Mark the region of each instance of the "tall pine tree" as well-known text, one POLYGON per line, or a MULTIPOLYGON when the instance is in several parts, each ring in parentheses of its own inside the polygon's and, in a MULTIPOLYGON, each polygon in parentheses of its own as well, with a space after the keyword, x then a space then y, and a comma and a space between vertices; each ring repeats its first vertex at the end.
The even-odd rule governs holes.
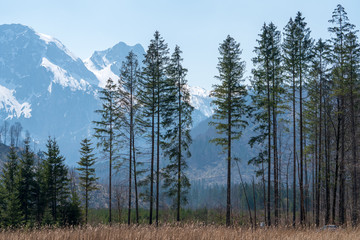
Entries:
POLYGON ((243 130, 248 125, 244 118, 248 110, 245 99, 247 92, 245 85, 242 82, 244 81, 243 76, 245 69, 245 64, 240 57, 241 53, 240 46, 231 36, 227 36, 227 37, 221 45, 220 43, 219 52, 220 54, 218 66, 219 75, 215 77, 222 83, 213 86, 210 96, 215 98, 211 103, 215 106, 213 120, 208 124, 215 126, 218 136, 210 141, 218 145, 222 146, 223 151, 227 153, 226 159, 227 163, 227 190, 226 213, 226 224, 228 227, 231 223, 231 163, 234 158, 232 155, 232 142, 240 138, 243 130))
POLYGON ((30 138, 31 137, 27 136, 24 142, 24 150, 20 159, 19 170, 19 199, 21 204, 21 208, 24 215, 24 219, 25 223, 32 222, 33 210, 36 200, 36 188, 37 183, 35 182, 34 155, 30 148, 30 138))
POLYGON ((139 117, 140 103, 138 100, 138 96, 139 92, 138 87, 140 75, 141 74, 136 54, 134 54, 131 50, 128 55, 120 70, 120 76, 118 89, 121 107, 123 111, 122 118, 123 127, 122 127, 127 144, 129 148, 129 154, 127 155, 129 164, 129 172, 128 191, 129 189, 128 198, 128 224, 130 224, 132 195, 132 175, 134 175, 135 191, 136 217, 137 224, 139 220, 138 198, 137 187, 137 176, 135 155, 136 151, 135 144, 135 139, 136 133, 142 132, 139 128, 139 117))
POLYGON ((85 201, 85 222, 87 225, 88 221, 88 208, 90 197, 89 195, 91 191, 97 190, 98 188, 96 185, 97 178, 95 172, 95 168, 92 166, 95 164, 96 160, 95 155, 93 152, 94 148, 92 148, 92 146, 91 141, 87 138, 86 138, 82 140, 81 145, 80 153, 81 155, 80 161, 78 163, 79 167, 75 170, 79 171, 79 175, 80 185, 82 188, 84 193, 83 197, 85 201))
POLYGON ((101 94, 102 108, 96 111, 100 116, 100 121, 94 121, 95 126, 94 128, 95 132, 94 136, 99 140, 97 146, 102 149, 104 154, 109 160, 109 207, 109 222, 111 225, 112 219, 112 173, 113 163, 118 157, 116 154, 116 149, 119 143, 119 135, 118 130, 120 126, 120 120, 121 114, 119 111, 119 105, 118 103, 119 99, 117 90, 116 85, 110 77, 107 81, 105 88, 100 91, 101 94))
POLYGON ((156 154, 156 224, 158 224, 159 210, 159 203, 160 171, 160 160, 161 128, 162 118, 165 113, 164 108, 165 110, 167 104, 164 100, 166 93, 166 70, 169 59, 168 54, 168 47, 158 31, 156 31, 153 38, 150 43, 143 62, 142 77, 141 83, 142 89, 140 96, 140 100, 143 107, 143 117, 151 120, 143 126, 152 130, 149 136, 151 140, 151 154, 150 179, 150 197, 149 195, 150 205, 149 224, 152 224, 153 219, 153 207, 154 193, 153 189, 154 177, 154 170, 155 152, 156 154))
POLYGON ((19 198, 19 181, 18 168, 19 160, 14 146, 10 146, 10 151, 7 157, 7 161, 4 165, 1 176, 0 180, 0 184, 3 200, 3 204, 1 207, 1 215, 2 221, 1 225, 4 227, 16 227, 23 223, 23 214, 21 210, 21 204, 19 198))
POLYGON ((48 150, 44 152, 45 158, 44 164, 46 191, 47 201, 47 205, 51 212, 52 221, 55 223, 65 224, 64 221, 64 213, 66 209, 66 206, 69 195, 69 180, 67 176, 68 170, 64 162, 65 161, 64 157, 60 154, 60 150, 55 138, 53 139, 49 138, 46 146, 48 150))
POLYGON ((183 67, 180 47, 176 46, 171 58, 167 71, 168 75, 168 80, 167 109, 164 117, 165 119, 164 124, 166 128, 165 141, 164 147, 165 151, 165 155, 169 157, 170 161, 164 170, 164 188, 168 189, 168 195, 173 198, 175 203, 176 203, 177 221, 180 221, 181 216, 180 215, 181 203, 186 203, 187 199, 186 195, 190 186, 190 182, 185 173, 187 166, 186 158, 189 158, 191 155, 189 150, 189 146, 192 141, 190 133, 192 122, 192 114, 193 108, 190 104, 190 95, 186 77, 187 69, 183 67))

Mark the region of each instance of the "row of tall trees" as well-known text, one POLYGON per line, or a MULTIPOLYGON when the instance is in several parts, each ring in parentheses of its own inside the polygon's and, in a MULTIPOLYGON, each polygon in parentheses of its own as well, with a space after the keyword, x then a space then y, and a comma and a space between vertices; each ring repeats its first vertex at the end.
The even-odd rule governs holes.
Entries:
POLYGON ((263 24, 255 50, 253 76, 251 82, 251 94, 256 134, 250 141, 250 145, 260 150, 258 156, 250 161, 259 167, 259 171, 264 188, 264 221, 269 225, 279 223, 280 216, 284 214, 289 221, 289 209, 292 208, 292 223, 294 227, 298 220, 302 225, 313 222, 318 225, 322 222, 326 224, 332 223, 345 224, 348 213, 353 225, 358 224, 358 150, 357 145, 359 117, 358 103, 359 99, 359 77, 360 47, 355 26, 351 24, 343 7, 339 4, 334 11, 329 22, 331 26, 327 29, 332 37, 327 40, 320 39, 316 41, 310 36, 311 32, 304 18, 300 12, 288 22, 284 29, 282 39, 281 33, 273 23, 263 24), (280 196, 279 187, 287 187, 286 205, 278 201, 285 196, 280 196), (292 190, 289 186, 290 179, 289 166, 292 166, 292 190), (283 144, 283 142, 290 142, 292 136, 292 144, 283 144), (293 203, 288 203, 291 196, 293 203), (278 212, 282 207, 283 213, 278 212), (344 206, 351 206, 350 210, 344 206))
POLYGON ((133 52, 129 53, 120 70, 118 82, 108 79, 106 86, 101 92, 102 107, 98 112, 101 120, 95 122, 95 137, 99 140, 98 145, 109 160, 109 220, 111 224, 112 178, 113 162, 118 167, 120 165, 128 167, 128 223, 129 225, 134 196, 135 200, 136 220, 139 223, 139 196, 144 196, 143 200, 149 201, 149 223, 152 224, 153 220, 154 202, 155 204, 155 223, 159 223, 159 208, 160 184, 164 188, 167 195, 171 197, 177 210, 177 220, 180 220, 181 203, 186 201, 186 194, 190 185, 184 170, 187 168, 186 159, 190 157, 189 146, 191 142, 190 130, 192 122, 191 116, 193 108, 190 104, 190 96, 186 78, 187 69, 182 66, 181 49, 176 45, 173 55, 169 56, 169 49, 163 38, 156 31, 145 55, 141 68, 138 62, 137 57, 133 52), (144 192, 139 194, 139 185, 149 188, 144 192), (146 174, 139 180, 139 173, 146 174), (140 156, 143 161, 138 161, 140 156))

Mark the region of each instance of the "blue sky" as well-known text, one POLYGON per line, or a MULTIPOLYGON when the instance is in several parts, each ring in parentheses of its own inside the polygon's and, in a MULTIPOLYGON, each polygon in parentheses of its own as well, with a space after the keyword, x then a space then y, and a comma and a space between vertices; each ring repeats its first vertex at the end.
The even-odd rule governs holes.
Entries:
POLYGON ((131 45, 139 43, 146 49, 155 30, 159 30, 172 50, 177 43, 183 51, 184 64, 189 70, 188 78, 190 85, 202 86, 207 89, 211 89, 212 84, 216 83, 214 77, 217 73, 216 69, 219 43, 229 34, 235 38, 240 43, 243 50, 243 58, 247 64, 247 75, 249 75, 252 65, 251 60, 258 35, 264 22, 274 22, 281 31, 290 17, 294 17, 297 11, 301 11, 311 29, 313 38, 329 38, 327 30, 333 9, 339 3, 344 6, 352 23, 360 28, 360 1, 356 0, 335 1, 331 0, 303 0, 299 1, 285 0, 180 0, 95 0, 63 0, 59 1, 43 0, 1 0, 0 7, 0 24, 9 23, 19 23, 30 26, 39 32, 47 34, 59 39, 76 55, 84 59, 89 57, 94 50, 103 50, 112 46, 121 41, 131 45))

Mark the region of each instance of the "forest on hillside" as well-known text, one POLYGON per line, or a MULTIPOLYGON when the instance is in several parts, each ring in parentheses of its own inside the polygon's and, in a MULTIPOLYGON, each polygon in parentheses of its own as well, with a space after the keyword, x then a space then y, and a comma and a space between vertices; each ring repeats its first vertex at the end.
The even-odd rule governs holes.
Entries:
POLYGON ((0 129, 0 146, 7 155, 1 157, 3 161, 0 179, 0 228, 6 228, 43 226, 47 225, 64 226, 94 223, 100 219, 105 223, 121 222, 129 224, 159 224, 169 222, 189 222, 194 221, 232 225, 249 225, 256 227, 261 222, 268 226, 316 226, 333 224, 359 226, 359 154, 360 46, 357 27, 351 23, 343 6, 338 5, 334 10, 327 26, 331 39, 314 39, 302 13, 298 12, 281 28, 272 23, 264 23, 258 34, 250 77, 247 82, 240 44, 229 34, 219 46, 217 84, 213 85, 210 95, 214 112, 208 125, 217 132, 208 144, 222 148, 222 156, 217 160, 227 162, 223 170, 226 177, 226 185, 207 185, 200 181, 190 182, 189 177, 188 160, 191 154, 192 107, 187 79, 187 70, 183 65, 182 51, 178 45, 172 52, 159 32, 155 32, 141 63, 135 53, 131 51, 122 65, 118 79, 108 79, 105 87, 98 92, 102 105, 96 112, 99 118, 93 120, 93 132, 81 141, 80 158, 75 168, 67 167, 55 137, 49 137, 44 152, 33 148, 30 133, 23 134, 21 124, 9 125, 5 120, 0 129), (244 138, 244 132, 252 132, 247 144, 251 147, 251 159, 240 159, 238 146, 239 141, 244 138), (100 183, 93 165, 101 159, 106 162, 108 179, 106 184, 100 183), (240 161, 247 161, 254 171, 250 178, 243 179, 240 161), (115 175, 120 175, 121 185, 114 181, 115 175), (240 180, 234 182, 235 175, 240 180), (96 209, 91 205, 97 202, 96 209))

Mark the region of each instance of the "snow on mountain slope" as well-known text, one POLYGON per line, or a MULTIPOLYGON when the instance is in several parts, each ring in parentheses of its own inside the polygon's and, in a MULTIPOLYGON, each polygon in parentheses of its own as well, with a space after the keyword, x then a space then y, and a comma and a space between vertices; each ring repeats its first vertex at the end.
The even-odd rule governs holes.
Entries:
MULTIPOLYGON (((131 49, 137 56, 140 65, 144 57, 145 51, 141 45, 129 46, 121 42, 110 48, 103 51, 95 51, 91 57, 84 61, 77 57, 58 40, 47 35, 35 32, 32 28, 19 24, 5 24, 0 26, 0 120, 7 120, 11 123, 18 121, 22 124, 23 128, 29 131, 34 139, 40 143, 39 148, 43 149, 49 135, 57 138, 60 147, 69 164, 73 164, 78 160, 80 143, 81 139, 91 135, 93 126, 92 122, 99 116, 93 112, 101 106, 97 93, 100 87, 104 87, 104 82, 110 77, 116 80, 119 75, 119 69, 131 49)), ((191 102, 195 108, 193 115, 193 127, 213 114, 210 104, 209 92, 199 87, 190 87, 191 96, 191 102)))
POLYGON ((88 59, 84 61, 85 66, 92 72, 93 72, 98 79, 99 81, 99 87, 104 88, 106 84, 106 81, 110 78, 114 80, 115 80, 119 77, 118 76, 114 74, 111 70, 113 63, 109 64, 103 68, 99 70, 94 66, 93 62, 89 59, 88 59))
POLYGON ((11 90, 6 88, 5 87, 0 85, 0 111, 5 111, 6 117, 5 115, 5 119, 19 118, 22 116, 26 118, 30 118, 32 109, 31 108, 31 104, 27 102, 21 103, 20 104, 14 96, 14 94, 15 90, 11 90))
POLYGON ((80 59, 71 52, 58 40, 48 35, 41 33, 34 33, 39 36, 41 40, 45 41, 46 44, 54 43, 58 48, 62 50, 75 61, 79 60, 80 59))
POLYGON ((60 84, 63 87, 69 87, 72 91, 81 90, 85 91, 86 90, 90 87, 90 84, 83 79, 78 80, 73 77, 69 75, 67 71, 54 64, 44 57, 42 60, 41 66, 42 66, 48 70, 48 71, 53 73, 53 79, 48 88, 48 90, 51 94, 52 88, 52 83, 60 84))
POLYGON ((28 130, 34 139, 40 143, 39 148, 43 150, 49 135, 56 138, 68 164, 74 164, 78 158, 81 139, 89 136, 93 127, 91 123, 97 116, 94 112, 100 105, 99 100, 96 96, 99 81, 93 73, 87 69, 81 59, 72 54, 60 41, 47 35, 35 32, 32 28, 19 24, 5 24, 0 26, 0 120, 7 119, 9 123, 20 122, 24 130, 28 130))
POLYGON ((84 61, 85 66, 92 72, 95 74, 99 81, 99 87, 104 87, 108 78, 112 78, 114 81, 118 78, 122 64, 129 52, 132 51, 136 54, 138 58, 139 64, 142 64, 143 56, 145 52, 143 48, 139 43, 133 46, 130 46, 120 41, 119 43, 112 47, 102 51, 95 51, 92 56, 84 61))
POLYGON ((191 86, 190 88, 191 102, 192 106, 196 109, 201 111, 204 115, 204 116, 209 117, 213 114, 213 109, 210 104, 212 99, 210 97, 210 91, 207 90, 203 88, 196 86, 191 86))
MULTIPOLYGON (((137 55, 140 66, 144 58, 145 51, 142 46, 138 44, 134 46, 129 46, 122 42, 119 43, 112 47, 102 51, 95 51, 92 56, 84 61, 85 66, 92 72, 95 74, 99 81, 99 87, 104 87, 108 78, 117 79, 119 75, 121 66, 126 57, 131 50, 137 55)), ((213 110, 210 105, 211 99, 209 96, 210 92, 200 87, 196 87, 188 86, 191 94, 191 103, 195 109, 193 116, 193 126, 195 126, 202 121, 209 117, 213 114, 213 110)))

